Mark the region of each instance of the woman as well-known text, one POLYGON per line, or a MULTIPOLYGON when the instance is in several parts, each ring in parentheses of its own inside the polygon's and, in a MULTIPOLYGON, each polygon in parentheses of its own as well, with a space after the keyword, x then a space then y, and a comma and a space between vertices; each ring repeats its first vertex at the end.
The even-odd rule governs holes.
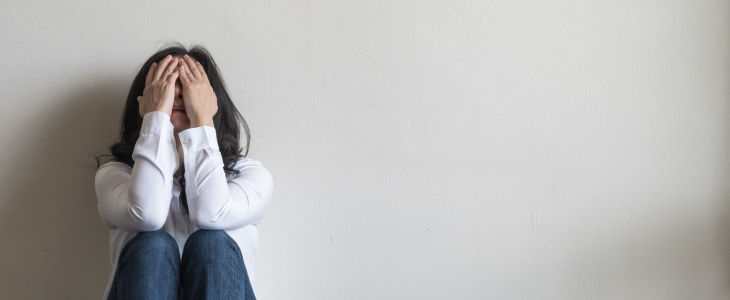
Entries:
POLYGON ((110 257, 109 279, 103 299, 255 299, 254 266, 258 241, 257 226, 266 214, 272 197, 273 183, 270 173, 257 161, 246 158, 249 142, 248 127, 227 93, 215 62, 205 48, 197 46, 188 51, 179 44, 161 50, 148 59, 132 83, 123 114, 119 141, 110 148, 113 160, 97 168, 95 185, 101 219, 110 229, 110 257), (246 145, 244 154, 239 142, 239 126, 245 130, 246 145))

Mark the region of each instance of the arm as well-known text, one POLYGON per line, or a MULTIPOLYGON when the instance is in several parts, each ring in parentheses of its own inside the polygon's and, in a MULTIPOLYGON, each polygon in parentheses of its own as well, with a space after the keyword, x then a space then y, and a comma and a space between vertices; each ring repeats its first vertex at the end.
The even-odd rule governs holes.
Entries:
POLYGON ((188 129, 178 133, 183 145, 186 187, 190 219, 198 228, 213 230, 230 230, 240 228, 252 224, 259 224, 265 215, 270 204, 273 191, 273 181, 271 175, 260 163, 253 161, 239 161, 235 166, 241 173, 228 182, 223 167, 223 160, 217 143, 216 132, 214 128, 209 126, 201 126, 188 129))
POLYGON ((134 166, 131 170, 127 165, 113 164, 102 166, 97 172, 95 178, 95 185, 100 215, 105 224, 111 228, 117 227, 129 232, 141 232, 159 230, 164 224, 168 215, 172 193, 173 175, 179 166, 179 156, 175 147, 175 141, 169 115, 160 111, 151 111, 144 116, 139 138, 136 143, 132 157, 135 162, 134 166))

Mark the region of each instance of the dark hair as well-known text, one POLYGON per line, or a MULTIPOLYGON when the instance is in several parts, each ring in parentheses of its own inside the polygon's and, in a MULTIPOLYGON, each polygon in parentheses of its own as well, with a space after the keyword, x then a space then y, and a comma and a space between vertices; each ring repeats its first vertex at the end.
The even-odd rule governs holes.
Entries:
MULTIPOLYGON (((143 119, 139 112, 139 105, 137 97, 142 95, 145 88, 145 80, 152 63, 161 61, 166 55, 181 56, 186 54, 201 64, 208 76, 209 81, 216 95, 218 108, 217 112, 213 118, 219 148, 224 164, 224 173, 229 174, 239 174, 240 171, 233 168, 239 159, 247 155, 250 143, 250 132, 246 121, 236 108, 225 88, 220 72, 211 55, 203 46, 197 45, 188 50, 178 42, 165 47, 153 55, 145 62, 132 82, 122 116, 118 142, 109 147, 111 154, 103 154, 96 157, 97 165, 97 171, 100 166, 99 157, 104 156, 113 156, 112 161, 121 162, 133 167, 134 163, 132 155, 136 143, 139 137, 143 119), (239 124, 245 131, 246 145, 243 149, 239 143, 240 135, 239 124)), ((185 175, 179 180, 182 187, 180 198, 186 212, 188 211, 187 201, 185 191, 185 175)))

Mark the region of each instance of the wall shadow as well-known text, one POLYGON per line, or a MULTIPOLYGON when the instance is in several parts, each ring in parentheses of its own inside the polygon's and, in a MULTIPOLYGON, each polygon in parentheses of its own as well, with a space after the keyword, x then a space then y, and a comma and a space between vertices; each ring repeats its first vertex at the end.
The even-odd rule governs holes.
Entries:
POLYGON ((41 110, 41 114, 23 120, 16 128, 22 128, 11 139, 15 144, 7 148, 14 159, 3 167, 4 174, 13 174, 0 183, 4 194, 2 216, 0 220, 0 270, 0 289, 5 299, 46 299, 51 294, 56 299, 94 299, 102 297, 107 282, 109 257, 108 239, 109 231, 99 217, 94 187, 94 173, 91 154, 105 152, 107 147, 115 140, 124 103, 131 78, 99 78, 90 73, 91 80, 83 80, 93 85, 70 88, 67 94, 41 102, 49 105, 41 110))

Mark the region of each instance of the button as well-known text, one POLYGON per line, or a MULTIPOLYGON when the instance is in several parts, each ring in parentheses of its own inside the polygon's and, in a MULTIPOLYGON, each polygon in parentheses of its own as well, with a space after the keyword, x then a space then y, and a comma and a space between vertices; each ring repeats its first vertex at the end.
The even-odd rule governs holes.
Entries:
POLYGON ((190 141, 191 140, 187 139, 182 142, 187 145, 188 143, 189 145, 190 141))

